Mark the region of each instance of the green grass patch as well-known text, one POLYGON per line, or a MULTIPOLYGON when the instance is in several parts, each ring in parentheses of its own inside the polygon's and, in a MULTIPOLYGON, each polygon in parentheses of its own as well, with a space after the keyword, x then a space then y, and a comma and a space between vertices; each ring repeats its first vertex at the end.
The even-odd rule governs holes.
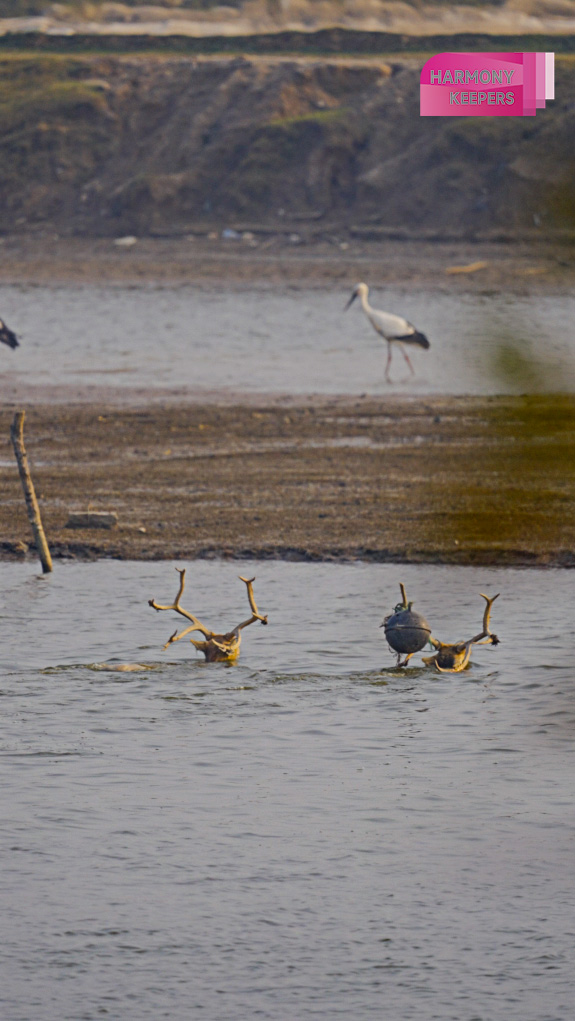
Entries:
POLYGON ((28 121, 36 123, 40 120, 67 119, 76 116, 86 116, 90 111, 101 112, 106 108, 106 99, 100 87, 93 82, 80 80, 79 75, 89 73, 90 69, 84 61, 60 57, 42 57, 6 61, 0 59, 0 128, 4 134, 28 121))
POLYGON ((84 115, 88 110, 101 111, 105 110, 105 100, 98 88, 85 83, 59 82, 42 89, 30 89, 28 92, 5 98, 0 95, 0 124, 5 131, 11 123, 35 118, 59 116, 66 118, 73 114, 84 115))

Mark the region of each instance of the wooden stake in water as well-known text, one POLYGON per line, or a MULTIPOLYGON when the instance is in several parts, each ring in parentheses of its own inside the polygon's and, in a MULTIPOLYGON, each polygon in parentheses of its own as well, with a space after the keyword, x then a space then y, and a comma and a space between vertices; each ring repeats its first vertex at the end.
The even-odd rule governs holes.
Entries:
POLYGON ((52 560, 42 523, 40 512, 29 468, 24 442, 23 431, 24 427, 25 411, 20 411, 15 414, 11 429, 11 438, 17 462, 26 502, 28 516, 32 529, 36 546, 40 559, 43 573, 48 573, 52 571, 52 560))

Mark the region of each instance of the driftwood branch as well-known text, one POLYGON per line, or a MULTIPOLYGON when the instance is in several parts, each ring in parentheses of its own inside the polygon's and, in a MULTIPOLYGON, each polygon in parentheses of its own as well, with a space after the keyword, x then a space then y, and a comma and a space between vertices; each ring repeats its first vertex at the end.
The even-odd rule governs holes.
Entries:
POLYGON ((41 563, 43 573, 50 573, 53 568, 51 556, 43 527, 38 503, 29 467, 23 434, 25 415, 25 411, 20 411, 15 413, 10 433, 25 497, 28 517, 33 533, 36 547, 41 563))
POLYGON ((201 632, 204 636, 205 641, 198 641, 190 639, 195 648, 203 652, 207 661, 234 661, 239 655, 242 629, 257 621, 267 625, 267 616, 260 615, 253 592, 253 583, 255 579, 239 578, 246 584, 249 604, 252 611, 252 616, 239 624, 230 631, 224 634, 219 634, 204 626, 197 617, 182 607, 180 601, 184 592, 185 580, 185 569, 177 569, 180 576, 180 584, 174 603, 169 605, 162 605, 153 600, 149 600, 149 605, 157 611, 173 610, 192 622, 190 627, 186 628, 182 632, 175 631, 164 645, 164 649, 195 631, 201 632))

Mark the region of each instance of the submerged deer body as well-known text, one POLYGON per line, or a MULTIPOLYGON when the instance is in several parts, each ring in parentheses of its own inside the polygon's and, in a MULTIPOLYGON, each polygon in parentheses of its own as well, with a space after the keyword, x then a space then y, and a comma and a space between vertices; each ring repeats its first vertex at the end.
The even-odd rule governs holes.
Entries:
POLYGON ((190 627, 179 633, 175 631, 163 648, 165 649, 195 631, 200 632, 205 638, 201 641, 189 638, 194 647, 203 653, 207 662, 234 662, 239 656, 242 630, 258 620, 263 624, 267 624, 267 617, 260 614, 256 605, 253 590, 254 579, 239 578, 246 584, 249 603, 252 611, 251 617, 242 622, 230 631, 224 634, 217 633, 203 625, 196 616, 181 607, 180 600, 183 594, 185 583, 185 569, 177 569, 180 576, 180 583, 178 592, 174 603, 170 605, 161 605, 150 599, 148 604, 157 611, 168 610, 173 610, 192 622, 190 627))

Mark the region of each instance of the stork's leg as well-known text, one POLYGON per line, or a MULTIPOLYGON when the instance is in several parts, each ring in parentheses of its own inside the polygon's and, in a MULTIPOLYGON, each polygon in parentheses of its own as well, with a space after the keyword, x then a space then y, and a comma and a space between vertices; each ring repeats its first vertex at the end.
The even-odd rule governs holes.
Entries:
POLYGON ((387 382, 391 382, 389 374, 390 364, 391 364, 392 350, 391 343, 388 340, 387 343, 388 352, 386 365, 385 372, 385 378, 387 382))
POLYGON ((407 353, 404 348, 402 344, 399 344, 400 348, 405 359, 411 371, 412 375, 415 375, 414 370, 411 362, 407 353))

